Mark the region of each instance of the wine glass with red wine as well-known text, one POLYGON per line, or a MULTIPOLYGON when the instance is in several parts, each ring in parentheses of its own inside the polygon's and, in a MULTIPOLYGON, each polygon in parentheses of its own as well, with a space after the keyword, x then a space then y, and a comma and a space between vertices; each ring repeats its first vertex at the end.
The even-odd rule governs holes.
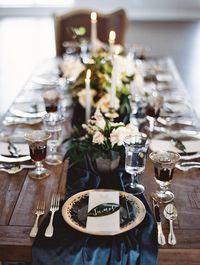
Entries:
POLYGON ((25 138, 27 141, 29 146, 30 154, 32 161, 35 163, 36 167, 36 168, 28 172, 29 177, 36 179, 43 179, 49 176, 50 175, 50 171, 48 169, 44 168, 42 162, 45 158, 46 157, 47 141, 50 137, 50 134, 47 133, 41 130, 34 130, 25 134, 25 138))
POLYGON ((163 103, 163 97, 161 96, 151 96, 148 100, 146 107, 146 116, 149 123, 149 129, 150 133, 153 133, 154 129, 155 123, 160 114, 160 109, 163 103))
POLYGON ((174 198, 174 194, 170 191, 168 189, 169 186, 173 177, 174 170, 176 163, 180 160, 180 156, 178 153, 170 151, 156 151, 151 153, 150 154, 149 156, 152 161, 154 166, 155 178, 156 182, 160 185, 160 190, 155 191, 152 195, 153 198, 160 203, 167 203, 171 202, 174 198))
POLYGON ((46 90, 43 94, 43 98, 45 106, 45 108, 47 113, 56 112, 58 111, 58 107, 60 98, 59 92, 55 89, 48 89, 50 90, 46 90))

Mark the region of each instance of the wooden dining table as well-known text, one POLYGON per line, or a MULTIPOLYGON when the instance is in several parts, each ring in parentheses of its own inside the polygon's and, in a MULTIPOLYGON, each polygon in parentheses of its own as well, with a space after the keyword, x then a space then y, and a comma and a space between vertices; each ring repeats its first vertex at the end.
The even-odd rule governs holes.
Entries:
MULTIPOLYGON (((16 261, 31 262, 31 255, 34 239, 29 236, 30 232, 35 220, 35 212, 38 201, 45 200, 46 206, 45 211, 45 215, 40 219, 40 223, 49 210, 52 193, 60 193, 63 198, 65 195, 65 186, 67 178, 67 173, 68 163, 66 159, 62 164, 55 166, 44 165, 51 171, 50 177, 42 180, 34 180, 29 177, 27 168, 16 174, 10 174, 0 171, 0 261, 16 261)), ((200 265, 200 173, 200 169, 193 169, 183 172, 175 168, 174 176, 171 185, 171 189, 175 195, 174 203, 178 212, 178 216, 174 223, 174 230, 178 243, 174 246, 167 244, 164 246, 159 246, 159 250, 158 265, 200 265)), ((158 188, 154 178, 154 171, 152 163, 148 157, 144 174, 141 176, 139 181, 145 186, 145 195, 152 208, 151 193, 158 188)), ((15 132, 16 128, 20 128, 23 132, 27 129, 37 129, 42 127, 41 123, 33 126, 19 125, 6 126, 2 123, 4 116, 2 118, 0 127, 1 131, 7 131, 11 134, 15 132)), ((169 231, 169 222, 164 218, 163 213, 164 205, 160 204, 161 217, 164 233, 167 239, 169 231)), ((5 115, 9 115, 9 110, 5 115)))

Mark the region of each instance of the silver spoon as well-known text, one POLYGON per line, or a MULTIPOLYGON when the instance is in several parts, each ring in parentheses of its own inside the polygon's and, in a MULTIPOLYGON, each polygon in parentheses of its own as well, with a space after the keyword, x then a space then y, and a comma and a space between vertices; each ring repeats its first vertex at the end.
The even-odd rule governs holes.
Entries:
POLYGON ((176 243, 176 239, 173 228, 173 219, 174 221, 177 217, 178 216, 177 211, 174 205, 173 204, 169 204, 165 207, 164 211, 164 215, 167 220, 169 220, 170 224, 170 231, 168 237, 168 243, 171 245, 175 245, 176 243))

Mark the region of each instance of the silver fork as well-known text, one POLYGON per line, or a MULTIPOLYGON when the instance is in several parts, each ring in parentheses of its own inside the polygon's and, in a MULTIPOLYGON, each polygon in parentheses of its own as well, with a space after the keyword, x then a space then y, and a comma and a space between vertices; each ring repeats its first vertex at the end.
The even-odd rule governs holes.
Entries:
POLYGON ((49 224, 47 228, 46 227, 45 236, 48 237, 52 237, 53 235, 54 228, 53 225, 53 220, 55 212, 59 210, 60 196, 59 194, 53 194, 52 196, 50 210, 51 212, 51 216, 49 224))
POLYGON ((42 202, 38 202, 35 214, 36 214, 36 219, 34 224, 32 228, 30 233, 30 237, 36 237, 38 230, 38 225, 39 217, 44 214, 45 210, 45 203, 43 200, 42 202))

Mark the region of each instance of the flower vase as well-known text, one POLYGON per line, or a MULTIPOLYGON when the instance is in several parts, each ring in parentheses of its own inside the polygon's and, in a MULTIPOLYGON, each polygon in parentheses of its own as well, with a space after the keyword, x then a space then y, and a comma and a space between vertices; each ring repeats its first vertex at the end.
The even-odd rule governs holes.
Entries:
POLYGON ((99 188, 108 189, 116 189, 118 186, 117 167, 118 168, 120 160, 120 158, 119 153, 115 152, 112 151, 109 155, 96 158, 95 162, 96 166, 96 169, 99 174, 100 180, 100 184, 99 188))

